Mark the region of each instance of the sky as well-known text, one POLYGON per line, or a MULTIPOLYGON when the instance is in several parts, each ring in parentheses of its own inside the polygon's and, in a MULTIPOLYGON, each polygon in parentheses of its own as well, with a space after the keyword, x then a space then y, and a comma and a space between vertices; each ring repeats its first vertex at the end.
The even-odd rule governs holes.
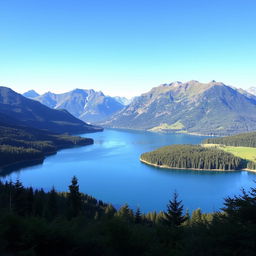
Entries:
POLYGON ((0 0, 0 85, 9 87, 18 92, 24 92, 30 89, 34 89, 40 93, 50 91, 58 93, 78 88, 101 90, 107 95, 132 97, 148 91, 153 87, 163 83, 169 83, 173 81, 182 81, 197 80, 203 82, 214 80, 245 89, 256 85, 256 0, 216 0, 212 1, 202 0, 26 0, 0 0))

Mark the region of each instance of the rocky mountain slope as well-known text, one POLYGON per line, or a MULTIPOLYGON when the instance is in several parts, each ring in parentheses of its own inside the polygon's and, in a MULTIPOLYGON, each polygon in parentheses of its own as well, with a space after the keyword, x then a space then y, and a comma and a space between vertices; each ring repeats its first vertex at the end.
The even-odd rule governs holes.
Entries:
POLYGON ((219 82, 201 83, 197 81, 190 81, 185 83, 177 82, 167 84, 163 84, 136 98, 127 106, 122 110, 113 116, 111 119, 104 123, 105 126, 110 127, 148 130, 155 131, 172 131, 188 133, 197 133, 207 135, 225 135, 256 130, 256 99, 250 93, 242 93, 238 90, 219 82))
POLYGON ((34 100, 38 101, 43 104, 51 108, 56 109, 64 109, 66 110, 76 117, 84 121, 91 123, 97 123, 103 121, 107 119, 119 111, 124 108, 124 104, 120 102, 122 101, 109 96, 104 95, 102 92, 98 92, 93 90, 76 89, 69 92, 64 93, 60 94, 56 94, 51 92, 48 92, 44 94, 34 98, 34 100))

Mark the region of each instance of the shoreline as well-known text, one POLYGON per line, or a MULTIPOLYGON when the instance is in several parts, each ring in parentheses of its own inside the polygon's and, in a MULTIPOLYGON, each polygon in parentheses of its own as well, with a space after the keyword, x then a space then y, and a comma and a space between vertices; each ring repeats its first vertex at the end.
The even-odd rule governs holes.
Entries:
POLYGON ((200 171, 204 171, 221 172, 232 172, 243 171, 252 172, 256 174, 256 170, 246 168, 237 170, 229 170, 213 169, 206 169, 190 168, 184 168, 174 167, 170 167, 166 165, 161 165, 154 164, 140 158, 139 161, 150 166, 152 166, 158 168, 174 170, 174 169, 181 170, 187 170, 200 171))
POLYGON ((134 131, 147 132, 151 133, 166 134, 180 134, 196 136, 201 137, 218 137, 227 136, 225 135, 220 135, 204 134, 193 132, 184 132, 177 130, 159 131, 152 131, 149 129, 139 129, 123 127, 117 127, 103 126, 104 129, 122 130, 134 131))
MULTIPOLYGON (((79 145, 75 144, 70 146, 65 146, 57 148, 56 151, 46 152, 43 157, 33 159, 23 160, 18 161, 7 164, 0 166, 0 177, 3 172, 9 168, 14 168, 15 171, 16 169, 18 170, 19 168, 15 168, 17 166, 24 164, 24 165, 26 164, 29 166, 33 165, 33 163, 38 164, 43 163, 46 158, 53 155, 57 154, 59 151, 67 149, 80 147, 92 145, 94 144, 94 140, 93 143, 83 144, 85 145, 79 145)), ((21 168, 26 168, 26 166, 25 166, 21 168)))

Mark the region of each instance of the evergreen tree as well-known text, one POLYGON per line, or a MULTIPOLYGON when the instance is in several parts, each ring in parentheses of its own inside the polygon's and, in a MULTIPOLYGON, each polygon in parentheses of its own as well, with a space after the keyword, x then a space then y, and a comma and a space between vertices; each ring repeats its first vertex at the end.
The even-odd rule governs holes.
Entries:
POLYGON ((142 218, 140 209, 138 207, 135 213, 135 223, 141 223, 142 222, 142 218))
POLYGON ((128 204, 126 204, 122 206, 117 213, 117 216, 121 217, 126 220, 128 221, 132 219, 130 218, 133 218, 133 214, 131 210, 129 208, 128 204))
POLYGON ((25 215, 26 211, 26 205, 25 190, 21 182, 17 179, 14 185, 13 202, 13 208, 15 212, 21 215, 25 215))
POLYGON ((202 222, 202 213, 200 208, 197 209, 192 212, 191 220, 192 224, 197 224, 201 222, 202 222))
POLYGON ((28 215, 31 215, 33 212, 34 195, 34 192, 32 187, 29 187, 27 191, 26 192, 26 211, 28 215))
POLYGON ((183 216, 183 208, 182 201, 178 201, 178 196, 177 192, 174 192, 174 195, 172 200, 170 200, 168 205, 167 206, 167 212, 164 212, 164 224, 165 222, 168 226, 172 226, 176 227, 179 226, 188 219, 187 218, 186 216, 183 216))
POLYGON ((71 184, 69 187, 69 191, 68 195, 69 199, 69 203, 70 213, 69 211, 70 217, 74 217, 78 216, 81 212, 82 208, 82 197, 80 192, 79 191, 79 187, 77 178, 74 176, 72 179, 71 184))
POLYGON ((47 208, 48 217, 51 219, 57 216, 58 214, 57 196, 57 194, 55 188, 53 187, 49 193, 49 196, 47 208))
POLYGON ((116 211, 116 209, 112 206, 114 205, 108 204, 104 212, 107 217, 113 217, 116 211))

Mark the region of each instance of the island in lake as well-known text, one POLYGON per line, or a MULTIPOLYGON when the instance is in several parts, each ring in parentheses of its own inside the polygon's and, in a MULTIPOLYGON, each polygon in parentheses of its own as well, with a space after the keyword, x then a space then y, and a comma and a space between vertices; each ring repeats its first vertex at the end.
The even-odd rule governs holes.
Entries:
POLYGON ((252 132, 250 133, 240 134, 228 137, 210 138, 203 141, 203 144, 199 145, 173 145, 162 147, 150 152, 143 153, 140 157, 141 162, 154 166, 163 168, 180 169, 208 170, 221 171, 241 170, 244 169, 252 171, 256 169, 256 132, 252 132))

